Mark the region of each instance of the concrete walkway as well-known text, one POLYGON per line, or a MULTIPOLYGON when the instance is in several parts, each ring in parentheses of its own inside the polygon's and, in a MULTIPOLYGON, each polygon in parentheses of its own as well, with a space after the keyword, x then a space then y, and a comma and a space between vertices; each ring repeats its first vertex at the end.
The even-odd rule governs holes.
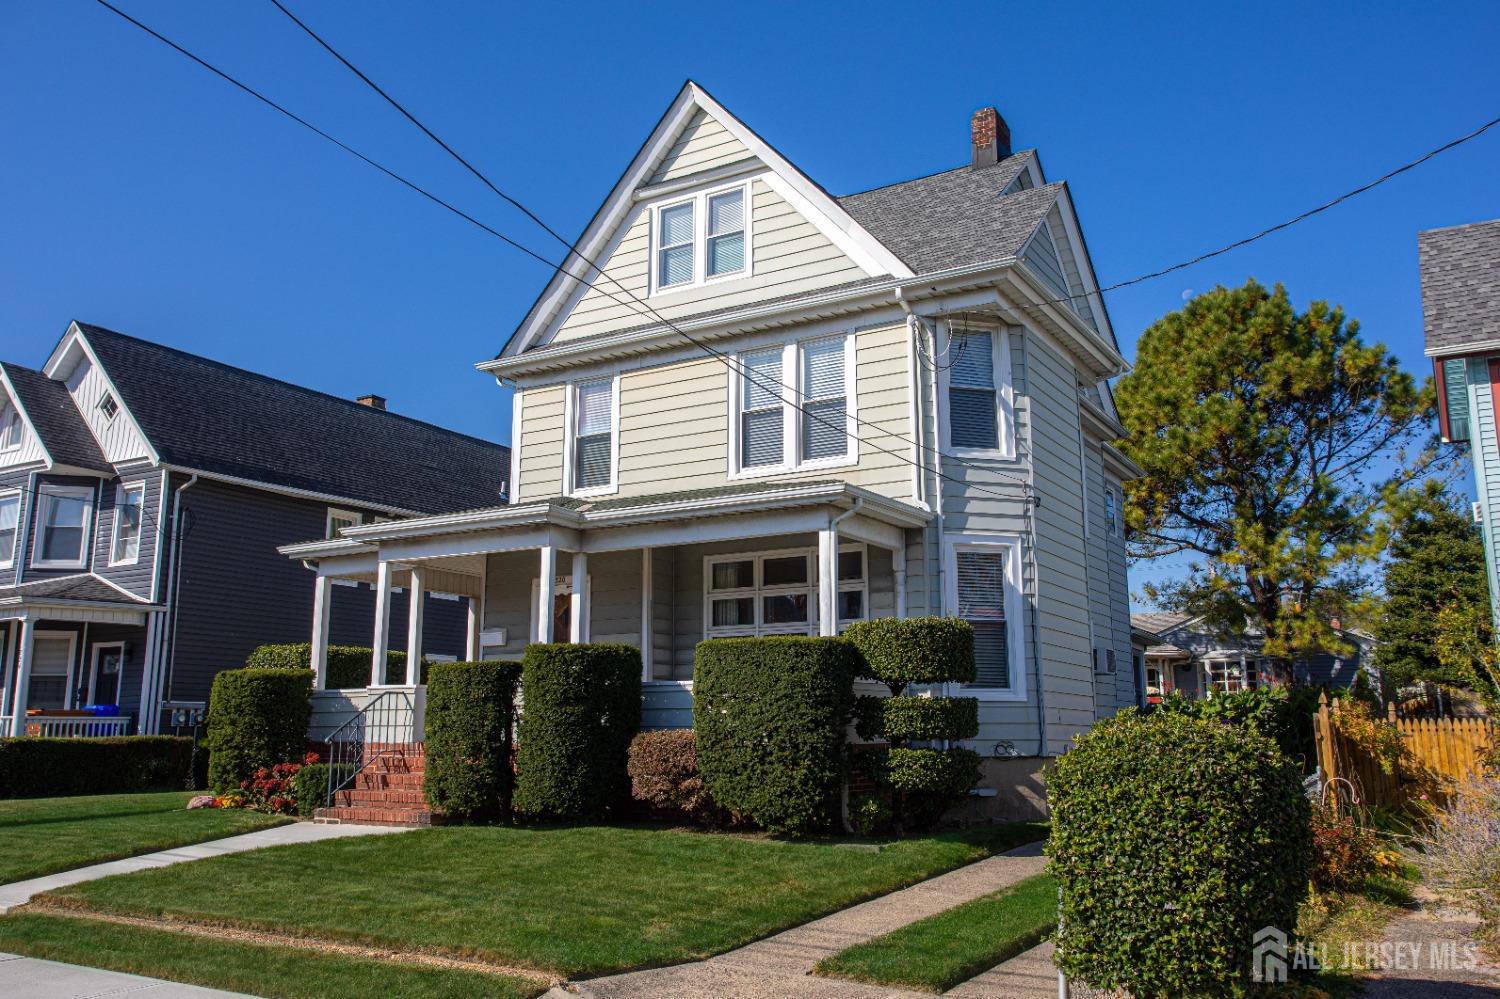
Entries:
POLYGON ((0 953, 0 994, 10 999, 99 999, 112 996, 144 996, 148 999, 236 999, 240 994, 126 974, 0 953))
MULTIPOLYGON (((89 880, 279 845, 308 843, 344 837, 406 832, 404 827, 298 822, 231 837, 90 866, 0 886, 0 915, 29 901, 37 894, 89 880)), ((0 994, 10 995, 2 989, 0 994)))
POLYGON ((1376 972, 1363 981, 1365 995, 1371 999, 1477 999, 1481 997, 1500 997, 1500 967, 1477 948, 1475 934, 1480 924, 1472 914, 1443 904, 1431 891, 1420 885, 1415 892, 1417 907, 1388 925, 1382 942, 1390 946, 1396 967, 1376 972))
POLYGON ((548 993, 549 998, 576 995, 591 999, 684 999, 703 997, 746 999, 781 999, 785 997, 814 997, 818 999, 892 999, 926 994, 811 976, 807 973, 821 960, 858 943, 892 931, 917 920, 999 890, 1042 871, 1046 862, 1039 842, 993 857, 855 906, 704 961, 569 983, 548 993))

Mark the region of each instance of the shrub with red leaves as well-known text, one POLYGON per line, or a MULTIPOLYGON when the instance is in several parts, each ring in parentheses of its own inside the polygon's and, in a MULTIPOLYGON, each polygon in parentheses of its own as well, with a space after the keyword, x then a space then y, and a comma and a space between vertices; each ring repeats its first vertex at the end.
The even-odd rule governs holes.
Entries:
POLYGON ((253 771, 250 779, 241 782, 241 790, 244 795, 244 807, 272 814, 283 814, 294 815, 298 813, 298 798, 295 778, 303 767, 318 763, 320 758, 317 753, 308 753, 301 762, 279 763, 270 768, 260 767, 253 771))
POLYGON ((1374 832, 1357 826, 1350 817, 1337 818, 1328 809, 1315 809, 1312 820, 1312 829, 1315 854, 1311 878, 1314 889, 1320 892, 1344 892, 1359 889, 1368 877, 1376 872, 1377 865, 1375 857, 1377 842, 1374 832))

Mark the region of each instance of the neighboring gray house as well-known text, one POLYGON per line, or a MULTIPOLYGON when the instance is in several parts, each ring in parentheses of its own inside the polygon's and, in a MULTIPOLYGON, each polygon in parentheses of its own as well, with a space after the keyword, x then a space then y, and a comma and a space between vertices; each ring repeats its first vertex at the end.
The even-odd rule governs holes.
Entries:
MULTIPOLYGON (((314 574, 277 554, 276 546, 343 527, 501 501, 509 472, 509 449, 387 412, 376 396, 361 405, 97 327, 73 323, 40 371, 8 363, 0 365, 0 734, 99 734, 160 729, 163 703, 205 700, 215 673, 242 665, 248 652, 261 643, 305 641, 314 574), (82 721, 93 710, 120 712, 112 721, 82 721)), ((455 657, 466 652, 467 602, 451 594, 428 599, 428 653, 455 657)), ((329 636, 340 644, 370 645, 374 594, 367 586, 339 586, 329 636)), ((406 617, 398 613, 395 641, 404 641, 406 617)))
POLYGON ((1191 699, 1290 682, 1303 686, 1349 687, 1363 668, 1379 690, 1372 657, 1373 639, 1359 632, 1336 629, 1338 636, 1352 647, 1347 655, 1319 654, 1293 664, 1290 672, 1262 652, 1259 633, 1252 629, 1239 637, 1222 636, 1204 625, 1201 619, 1182 613, 1146 612, 1131 614, 1132 625, 1141 636, 1146 702, 1158 703, 1162 696, 1175 691, 1191 699))
MULTIPOLYGON (((1036 151, 1012 151, 1006 123, 988 107, 954 140, 972 156, 958 168, 848 196, 832 196, 694 83, 676 97, 576 244, 605 271, 594 288, 560 271, 495 357, 478 367, 515 388, 511 504, 342 531, 337 540, 287 546, 286 555, 318 564, 321 594, 338 578, 371 580, 379 590, 442 573, 449 588, 483 600, 483 653, 515 659, 530 641, 621 641, 643 648, 647 727, 690 726, 694 645, 716 635, 835 634, 848 622, 875 616, 962 615, 977 628, 982 732, 976 740, 990 782, 1014 787, 1101 717, 1135 703, 1120 484, 1140 471, 1108 442, 1122 436, 1107 380, 1125 371, 1066 185, 1046 180, 1036 151), (1008 757, 1031 758, 1005 776, 1008 757)), ((328 703, 360 704, 357 690, 328 703)))

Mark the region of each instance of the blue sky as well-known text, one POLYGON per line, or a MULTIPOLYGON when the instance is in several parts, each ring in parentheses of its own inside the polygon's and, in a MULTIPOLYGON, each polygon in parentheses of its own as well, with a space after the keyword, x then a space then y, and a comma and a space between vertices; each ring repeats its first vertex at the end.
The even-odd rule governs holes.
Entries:
MULTIPOLYGON (((567 235, 580 230, 685 78, 696 79, 830 191, 841 195, 964 163, 969 113, 993 102, 1009 121, 1017 148, 1038 147, 1048 178, 1069 180, 1099 277, 1107 284, 1192 256, 1295 214, 1500 115, 1500 3, 1406 3, 1120 4, 513 4, 287 0, 289 5, 485 171, 567 235)), ((496 353, 546 279, 544 269, 286 121, 87 0, 0 5, 0 357, 39 365, 71 317, 95 322, 349 397, 373 390, 397 410, 495 440, 509 440, 509 400, 471 365, 496 353)), ((1107 298, 1128 357, 1138 332, 1193 291, 1253 277, 1286 283, 1294 298, 1339 301, 1413 370, 1424 373, 1415 236, 1419 230, 1500 216, 1500 128, 1354 202, 1244 250, 1107 298)), ((263 1, 116 0, 121 7, 372 155, 540 250, 556 246, 468 176, 263 1)), ((1138 566, 1133 587, 1154 574, 1138 566)))

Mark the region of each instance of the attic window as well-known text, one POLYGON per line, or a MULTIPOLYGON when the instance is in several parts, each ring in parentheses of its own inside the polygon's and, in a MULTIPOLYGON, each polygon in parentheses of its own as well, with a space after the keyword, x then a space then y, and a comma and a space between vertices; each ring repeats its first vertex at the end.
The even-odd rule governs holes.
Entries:
POLYGON ((749 274, 748 243, 749 238, 748 185, 739 185, 702 192, 654 207, 652 222, 652 251, 653 291, 658 292, 694 287, 725 278, 743 276, 749 274))
POLYGON ((0 412, 0 451, 7 451, 19 448, 21 441, 21 432, 22 428, 18 411, 13 407, 8 407, 0 412))
POLYGON ((111 393, 106 390, 102 395, 98 402, 97 407, 104 416, 107 421, 113 421, 119 410, 119 405, 111 393))

